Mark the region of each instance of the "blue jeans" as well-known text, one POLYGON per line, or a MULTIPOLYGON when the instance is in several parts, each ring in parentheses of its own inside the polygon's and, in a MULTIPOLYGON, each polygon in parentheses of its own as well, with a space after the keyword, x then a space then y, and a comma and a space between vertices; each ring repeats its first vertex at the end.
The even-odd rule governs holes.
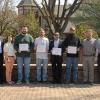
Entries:
POLYGON ((24 69, 25 75, 25 81, 29 81, 30 67, 30 65, 31 57, 17 57, 18 71, 18 80, 21 81, 22 81, 23 77, 23 65, 24 63, 24 67, 25 71, 24 69))
POLYGON ((78 74, 77 76, 78 72, 78 62, 77 57, 69 57, 67 58, 66 71, 66 80, 69 81, 70 81, 71 75, 71 70, 73 67, 73 80, 76 81, 77 81, 77 78, 78 74))
POLYGON ((46 81, 47 81, 47 69, 48 63, 48 59, 38 59, 37 57, 36 61, 37 69, 37 81, 43 81, 41 80, 46 81))

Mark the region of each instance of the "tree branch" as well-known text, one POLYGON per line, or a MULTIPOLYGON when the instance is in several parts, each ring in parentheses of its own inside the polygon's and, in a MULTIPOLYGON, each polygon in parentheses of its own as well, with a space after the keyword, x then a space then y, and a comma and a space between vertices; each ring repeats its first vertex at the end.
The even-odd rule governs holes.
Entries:
POLYGON ((55 21, 59 23, 59 19, 60 15, 59 17, 60 9, 60 0, 58 0, 58 4, 57 15, 57 19, 56 20, 58 21, 55 21))
POLYGON ((46 16, 45 18, 47 22, 51 32, 53 33, 50 22, 49 23, 49 19, 50 21, 48 13, 44 5, 42 3, 43 8, 45 12, 46 16))
POLYGON ((45 16, 42 10, 38 4, 35 0, 33 0, 37 7, 41 13, 44 18, 45 16))
POLYGON ((68 13, 66 16, 64 24, 62 25, 61 30, 62 30, 62 32, 64 31, 65 28, 65 29, 68 23, 68 21, 70 19, 71 16, 79 7, 83 0, 80 1, 80 3, 77 3, 78 2, 78 0, 74 0, 73 4, 71 6, 68 13), (78 6, 76 7, 76 5, 78 6), (76 8, 75 7, 76 7, 76 8), (77 9, 76 8, 77 8, 77 9), (75 9, 75 10, 74 10, 75 9))
POLYGON ((62 24, 63 20, 63 19, 65 16, 67 9, 66 10, 67 2, 69 0, 65 0, 62 13, 61 20, 60 19, 60 24, 62 24))

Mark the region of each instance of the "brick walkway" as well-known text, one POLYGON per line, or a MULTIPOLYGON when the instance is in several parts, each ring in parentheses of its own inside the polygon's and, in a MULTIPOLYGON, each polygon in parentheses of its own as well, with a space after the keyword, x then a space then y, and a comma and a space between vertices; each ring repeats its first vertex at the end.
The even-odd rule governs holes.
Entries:
POLYGON ((92 86, 90 85, 72 85, 74 84, 69 85, 63 84, 59 85, 53 84, 31 84, 29 85, 16 85, 12 86, 4 85, 0 85, 0 100, 100 100, 100 85, 97 84, 92 86))

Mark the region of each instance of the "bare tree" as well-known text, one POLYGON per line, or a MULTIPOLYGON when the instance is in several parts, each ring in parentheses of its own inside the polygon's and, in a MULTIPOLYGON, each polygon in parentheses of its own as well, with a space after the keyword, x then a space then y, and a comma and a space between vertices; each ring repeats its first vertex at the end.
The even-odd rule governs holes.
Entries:
POLYGON ((15 11, 12 10, 12 0, 0 0, 0 35, 2 35, 8 27, 12 25, 14 22, 15 15, 16 15, 15 11))
POLYGON ((63 33, 68 24, 68 20, 69 21, 71 17, 80 6, 83 0, 74 0, 74 2, 72 4, 68 5, 68 0, 64 0, 63 10, 61 11, 60 12, 61 6, 61 0, 47 0, 49 1, 45 0, 42 0, 42 10, 41 8, 37 2, 36 0, 33 0, 37 7, 41 13, 44 19, 47 21, 48 25, 49 28, 51 33, 55 32, 53 31, 59 31, 57 32, 63 33), (58 2, 57 9, 56 6, 56 2, 58 2), (55 13, 56 11, 56 15, 55 13), (50 3, 51 2, 53 3, 50 3))

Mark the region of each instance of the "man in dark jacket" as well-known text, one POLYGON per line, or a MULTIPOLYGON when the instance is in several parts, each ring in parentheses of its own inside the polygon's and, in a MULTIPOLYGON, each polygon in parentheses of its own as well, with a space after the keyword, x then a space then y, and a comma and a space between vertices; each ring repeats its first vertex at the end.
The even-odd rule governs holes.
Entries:
POLYGON ((49 47, 49 49, 51 53, 51 58, 52 68, 53 78, 53 82, 56 83, 60 83, 61 82, 61 78, 62 74, 61 76, 62 70, 62 60, 63 62, 62 55, 63 51, 62 44, 62 40, 59 39, 60 36, 58 32, 55 32, 53 36, 54 38, 55 39, 51 41, 49 47))
POLYGON ((3 82, 4 76, 3 63, 3 50, 4 42, 2 37, 0 37, 0 84, 4 83, 3 82))
POLYGON ((21 33, 16 36, 14 44, 14 47, 17 53, 16 54, 17 58, 18 70, 18 80, 17 84, 21 84, 23 79, 23 65, 24 63, 25 73, 25 81, 28 85, 29 81, 30 67, 30 62, 31 60, 30 53, 34 46, 33 43, 34 42, 32 37, 29 33, 28 35, 28 27, 24 26, 23 26, 21 30, 21 33))
POLYGON ((76 36, 75 35, 75 29, 76 28, 72 27, 71 26, 70 31, 67 36, 63 43, 64 47, 66 50, 67 54, 67 58, 66 71, 66 80, 67 82, 65 83, 70 83, 71 77, 71 70, 73 67, 73 79, 74 83, 77 83, 78 69, 78 57, 81 44, 80 39, 76 36))

